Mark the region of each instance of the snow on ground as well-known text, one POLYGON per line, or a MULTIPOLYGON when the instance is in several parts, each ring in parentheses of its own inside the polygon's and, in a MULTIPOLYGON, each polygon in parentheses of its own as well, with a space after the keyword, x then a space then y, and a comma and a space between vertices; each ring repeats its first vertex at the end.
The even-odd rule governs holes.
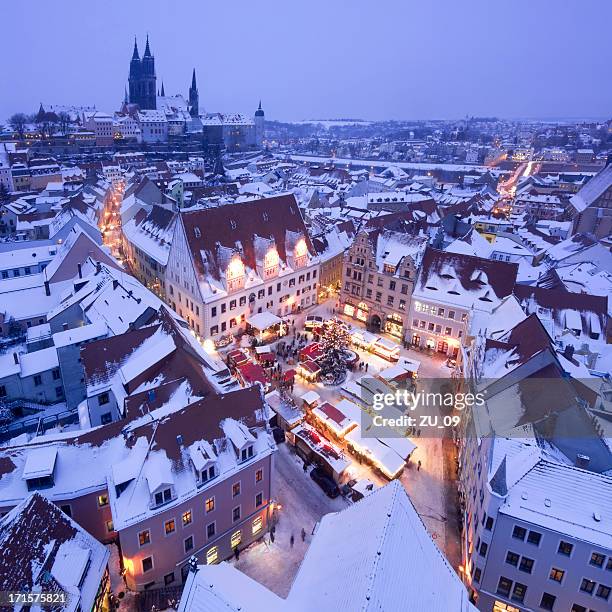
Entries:
POLYGON ((286 597, 312 537, 313 528, 323 515, 341 510, 349 504, 342 496, 335 499, 328 498, 320 487, 304 472, 302 460, 293 452, 291 447, 285 443, 279 445, 279 449, 274 459, 275 465, 273 476, 273 495, 277 503, 281 503, 281 509, 277 511, 278 520, 275 533, 275 541, 271 543, 269 534, 240 553, 239 561, 231 560, 235 567, 282 597, 286 597), (301 534, 303 528, 306 532, 306 540, 302 543, 301 534), (292 533, 294 537, 294 544, 292 548, 290 541, 292 533))

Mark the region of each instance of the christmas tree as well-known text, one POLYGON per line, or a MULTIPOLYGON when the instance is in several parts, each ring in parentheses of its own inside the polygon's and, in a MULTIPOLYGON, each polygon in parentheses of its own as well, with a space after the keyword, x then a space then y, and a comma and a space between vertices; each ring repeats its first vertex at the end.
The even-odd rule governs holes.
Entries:
POLYGON ((320 361, 322 373, 322 378, 333 384, 340 384, 346 377, 347 368, 346 364, 347 356, 347 351, 350 340, 350 335, 346 326, 337 317, 324 322, 321 336, 320 345, 324 355, 320 361))

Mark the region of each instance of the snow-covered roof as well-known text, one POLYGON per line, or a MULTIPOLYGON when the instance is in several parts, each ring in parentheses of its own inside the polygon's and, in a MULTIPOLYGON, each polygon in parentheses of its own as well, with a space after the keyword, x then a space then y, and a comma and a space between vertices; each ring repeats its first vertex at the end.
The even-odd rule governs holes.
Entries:
POLYGON ((542 527, 606 549, 612 549, 612 477, 571 466, 545 460, 541 460, 520 479, 509 491, 508 495, 500 509, 501 513, 542 527))
POLYGON ((324 516, 320 523, 292 586, 288 601, 296 610, 344 611, 349 612, 409 609, 445 612, 450 609, 458 611, 475 610, 461 581, 431 538, 404 489, 398 481, 394 481, 375 491, 344 511, 324 516))
POLYGON ((68 593, 69 600, 61 608, 69 612, 93 608, 108 563, 109 551, 43 495, 35 491, 0 520, 0 591, 42 592, 68 593))
POLYGON ((25 480, 47 477, 53 474, 57 457, 57 449, 53 447, 41 447, 32 450, 28 453, 21 477, 25 480))
POLYGON ((282 319, 276 315, 268 311, 262 311, 264 312, 257 313, 248 317, 247 321, 250 325, 256 329, 261 330, 265 330, 269 328, 282 322, 282 319))
POLYGON ((581 188, 570 200, 571 203, 578 212, 582 212, 593 203, 608 189, 612 188, 612 164, 610 164, 595 176, 588 181, 586 185, 581 188))

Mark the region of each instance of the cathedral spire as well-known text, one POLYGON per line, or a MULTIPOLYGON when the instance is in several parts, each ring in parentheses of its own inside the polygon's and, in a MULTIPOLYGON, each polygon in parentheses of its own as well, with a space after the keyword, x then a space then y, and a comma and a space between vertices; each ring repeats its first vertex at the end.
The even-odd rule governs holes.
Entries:
POLYGON ((195 67, 193 70, 192 76, 192 80, 191 89, 196 90, 197 88, 196 80, 196 76, 195 67))
POLYGON ((152 55, 150 49, 149 42, 149 38, 148 34, 147 34, 145 51, 143 57, 151 57, 152 55))
POLYGON ((161 97, 165 97, 164 84, 162 80, 161 89, 161 97))
POLYGON ((135 60, 133 59, 139 60, 139 53, 137 45, 137 40, 135 36, 134 41, 134 47, 132 59, 135 60))
POLYGON ((125 87, 124 90, 124 104, 128 105, 128 94, 127 87, 125 87))

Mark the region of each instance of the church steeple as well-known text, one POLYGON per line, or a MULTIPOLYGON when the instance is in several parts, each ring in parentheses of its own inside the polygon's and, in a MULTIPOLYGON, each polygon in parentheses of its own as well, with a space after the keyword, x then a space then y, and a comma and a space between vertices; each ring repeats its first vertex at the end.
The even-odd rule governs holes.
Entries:
POLYGON ((144 58, 148 57, 152 57, 151 50, 150 52, 149 39, 148 34, 147 34, 145 51, 143 57, 144 58))
POLYGON ((192 81, 191 86, 189 90, 189 96, 190 115, 193 117, 199 117, 199 95, 197 87, 196 78, 196 73, 194 67, 192 75, 192 81))
POLYGON ((165 97, 164 85, 163 80, 161 86, 161 91, 160 93, 161 97, 165 97))
POLYGON ((130 63, 129 86, 129 102, 133 104, 137 104, 141 110, 156 109, 156 86, 155 61, 151 51, 148 35, 147 35, 145 51, 141 59, 138 51, 137 40, 134 41, 134 46, 133 55, 130 63))
POLYGON ((138 60, 140 59, 137 44, 137 40, 135 36, 134 41, 134 48, 133 53, 132 60, 138 60))

